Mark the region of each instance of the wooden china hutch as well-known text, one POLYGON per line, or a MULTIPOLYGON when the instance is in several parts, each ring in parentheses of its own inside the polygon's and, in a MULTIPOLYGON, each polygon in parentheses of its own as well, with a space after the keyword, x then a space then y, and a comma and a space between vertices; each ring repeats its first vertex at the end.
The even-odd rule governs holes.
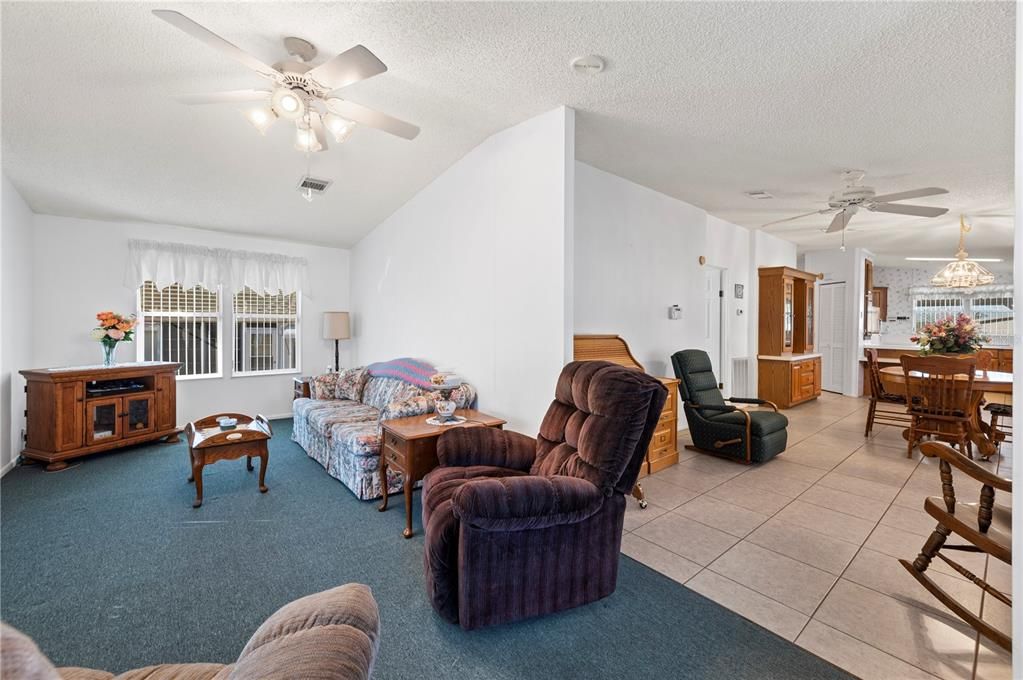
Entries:
POLYGON ((55 471, 67 467, 67 460, 91 454, 166 437, 168 441, 176 441, 181 430, 176 427, 176 373, 181 364, 173 362, 137 362, 108 367, 94 366, 20 370, 27 382, 26 444, 22 457, 47 463, 47 471, 55 471))
POLYGON ((758 397, 775 403, 779 408, 786 408, 818 397, 821 393, 821 355, 815 352, 816 323, 815 290, 816 274, 787 267, 759 268, 758 355, 758 397))

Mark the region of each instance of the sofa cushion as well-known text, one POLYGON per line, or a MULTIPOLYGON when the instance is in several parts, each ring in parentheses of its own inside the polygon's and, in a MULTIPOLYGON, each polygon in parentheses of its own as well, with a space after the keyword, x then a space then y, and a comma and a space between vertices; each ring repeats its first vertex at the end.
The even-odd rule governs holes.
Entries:
POLYGON ((383 377, 375 377, 371 375, 362 394, 362 403, 372 406, 382 411, 391 402, 403 401, 426 394, 425 390, 398 379, 383 377))
MULTIPOLYGON (((379 455, 382 441, 382 433, 379 421, 375 418, 371 420, 355 420, 338 423, 331 426, 329 436, 331 440, 331 446, 341 451, 345 456, 354 457, 375 457, 379 455)), ((375 463, 372 469, 376 469, 375 463)))
POLYGON ((0 623, 0 668, 2 668, 4 678, 10 677, 26 680, 62 680, 57 670, 43 654, 31 638, 10 626, 4 623, 0 623))
POLYGON ((324 436, 330 436, 334 425, 341 423, 358 422, 369 422, 375 424, 379 416, 377 409, 355 401, 343 400, 332 400, 323 403, 322 407, 310 410, 307 416, 308 425, 314 431, 324 436))
POLYGON ((183 663, 181 664, 163 664, 131 670, 116 676, 112 680, 226 680, 230 671, 230 667, 215 663, 183 663))
POLYGON ((427 474, 423 481, 423 524, 425 528, 426 542, 424 553, 424 567, 427 583, 427 592, 436 610, 449 620, 456 621, 458 617, 458 564, 459 522, 452 509, 452 497, 466 482, 473 479, 524 476, 524 472, 499 467, 482 465, 467 467, 439 467, 427 474))
POLYGON ((314 400, 320 400, 333 399, 336 392, 336 385, 339 374, 334 372, 316 376, 310 380, 310 397, 314 400))
POLYGON ((361 400, 363 391, 370 375, 365 367, 358 367, 342 370, 338 376, 334 397, 337 399, 346 399, 358 402, 361 400))
POLYGON ((370 588, 364 584, 351 583, 302 597, 283 606, 263 622, 250 638, 237 661, 242 662, 257 649, 275 640, 283 639, 300 631, 326 626, 338 625, 349 626, 366 634, 376 648, 380 630, 379 612, 370 588))

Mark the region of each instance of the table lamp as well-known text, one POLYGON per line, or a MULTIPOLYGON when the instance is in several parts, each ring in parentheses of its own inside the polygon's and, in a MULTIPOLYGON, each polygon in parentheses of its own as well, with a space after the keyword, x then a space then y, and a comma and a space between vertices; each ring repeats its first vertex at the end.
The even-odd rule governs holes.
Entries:
POLYGON ((335 344, 335 372, 339 371, 339 340, 346 340, 351 338, 349 313, 345 311, 329 311, 323 313, 323 339, 334 340, 335 344))

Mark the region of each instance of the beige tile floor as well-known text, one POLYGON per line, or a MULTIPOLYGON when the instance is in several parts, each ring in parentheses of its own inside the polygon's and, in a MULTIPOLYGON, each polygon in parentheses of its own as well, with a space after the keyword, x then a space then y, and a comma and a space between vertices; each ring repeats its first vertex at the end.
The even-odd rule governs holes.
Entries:
MULTIPOLYGON (((902 567, 896 558, 914 559, 936 523, 921 510, 925 495, 941 495, 936 463, 916 452, 909 460, 899 428, 877 425, 870 438, 863 438, 867 401, 825 393, 820 399, 785 411, 790 420, 788 451, 762 466, 749 467, 682 449, 679 464, 641 481, 650 504, 644 511, 630 500, 625 520, 622 552, 764 627, 862 678, 884 680, 928 678, 997 680, 1011 677, 1011 656, 977 634, 926 592, 902 567)), ((1009 630, 1009 610, 937 560, 931 576, 1003 630, 1009 630)), ((961 564, 1008 590, 1010 568, 983 555, 963 554, 961 564)), ((979 497, 980 484, 956 474, 957 497, 979 497)), ((1004 476, 1011 476, 1010 446, 1003 444, 1002 456, 987 465, 1004 476)), ((1012 500, 999 494, 995 501, 1010 504, 1012 500)), ((681 432, 680 446, 691 441, 681 432)))

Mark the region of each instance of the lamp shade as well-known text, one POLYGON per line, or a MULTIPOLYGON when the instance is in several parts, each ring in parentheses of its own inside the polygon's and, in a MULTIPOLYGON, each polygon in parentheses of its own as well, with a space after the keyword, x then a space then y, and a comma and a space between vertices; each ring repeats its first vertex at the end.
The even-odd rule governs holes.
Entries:
POLYGON ((345 311, 332 311, 323 313, 323 338, 331 340, 346 340, 351 338, 349 313, 345 311))

